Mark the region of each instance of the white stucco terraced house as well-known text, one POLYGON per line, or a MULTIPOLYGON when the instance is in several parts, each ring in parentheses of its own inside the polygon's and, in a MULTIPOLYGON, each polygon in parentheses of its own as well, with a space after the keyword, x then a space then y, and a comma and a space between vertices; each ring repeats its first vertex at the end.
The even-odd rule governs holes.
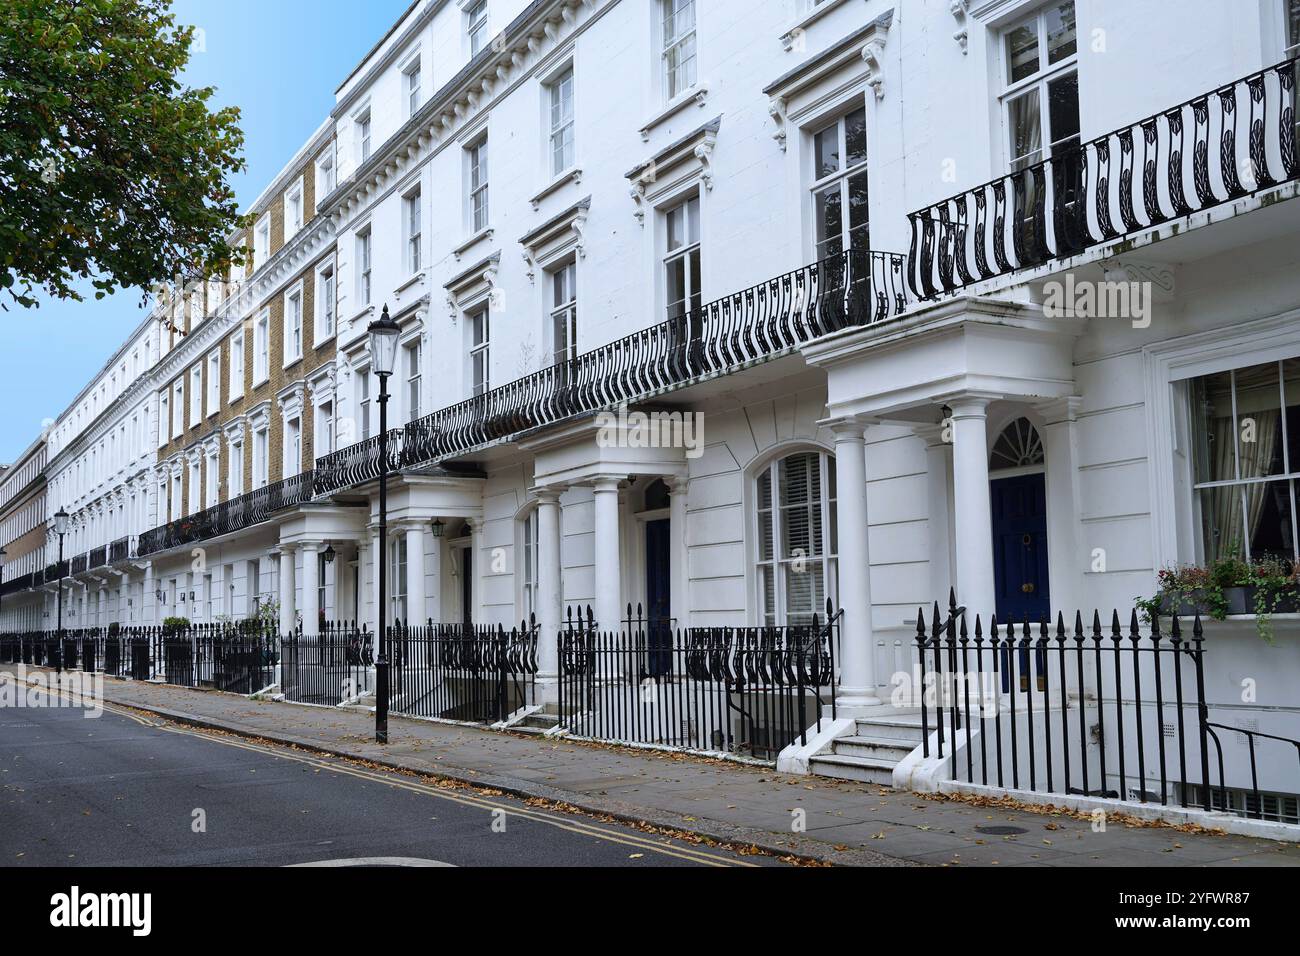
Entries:
MULTIPOLYGON (((389 620, 507 626, 536 618, 536 655, 514 721, 564 729, 591 681, 657 682, 671 664, 575 665, 569 610, 617 632, 630 606, 652 623, 638 653, 712 631, 754 641, 832 620, 833 676, 813 667, 784 738, 729 696, 731 676, 707 675, 727 701, 712 717, 672 710, 670 731, 646 721, 614 737, 722 749, 738 720, 769 735, 751 754, 816 772, 926 786, 966 776, 967 754, 993 745, 993 723, 967 709, 940 743, 933 700, 926 709, 894 692, 916 667, 917 611, 956 594, 968 621, 1056 619, 1129 623, 1136 599, 1156 592, 1158 570, 1226 557, 1299 559, 1295 479, 1300 476, 1300 174, 1295 145, 1295 64, 1300 8, 1293 0, 1185 0, 1175 17, 1157 0, 492 0, 478 4, 420 0, 345 78, 329 119, 260 200, 253 272, 209 308, 222 335, 236 335, 251 386, 283 368, 264 402, 226 392, 214 441, 254 459, 207 498, 167 492, 167 481, 206 459, 166 443, 158 402, 185 398, 143 360, 159 479, 86 548, 138 536, 120 582, 88 567, 70 578, 79 625, 249 616, 258 600, 277 600, 283 631, 325 620, 377 624, 377 562, 387 561, 389 620), (395 369, 387 382, 391 451, 386 540, 378 540, 378 398, 366 328, 386 310, 402 329, 395 369), (627 409, 692 416, 691 441, 639 442, 599 413, 627 409), (300 366, 304 275, 314 340, 328 327, 329 347, 300 366), (1247 416, 1258 440, 1233 442, 1247 416)), ((1205 625, 1203 695, 1227 768, 1215 805, 1297 824, 1300 762, 1285 741, 1300 738, 1300 625, 1279 612, 1269 645, 1251 614, 1205 625), (1259 777, 1250 779, 1249 743, 1260 747, 1259 777)), ((1121 782, 1117 762, 1145 721, 1150 748, 1182 738, 1177 704, 1134 698, 1072 657, 1061 684, 1028 652, 996 698, 1033 697, 1081 740, 1071 790, 1135 800, 1206 801, 1197 733, 1182 761, 1131 754, 1121 782), (1078 760, 1107 754, 1109 773, 1082 788, 1078 760)), ((64 483, 100 425, 49 439, 49 512, 82 501, 64 483)), ((5 592, 4 627, 22 626, 21 602, 49 605, 51 584, 5 592)), ((201 359, 217 332, 176 340, 168 369, 201 359)), ((655 689, 639 705, 668 706, 655 689)))

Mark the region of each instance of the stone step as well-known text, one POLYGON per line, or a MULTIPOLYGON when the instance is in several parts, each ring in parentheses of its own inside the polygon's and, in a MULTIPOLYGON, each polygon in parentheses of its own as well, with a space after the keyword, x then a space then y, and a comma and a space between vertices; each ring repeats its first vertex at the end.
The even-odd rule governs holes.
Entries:
POLYGON ((809 768, 812 773, 826 777, 887 785, 892 785, 892 772, 896 761, 888 759, 826 754, 809 758, 809 768))
POLYGON ((902 760, 916 748, 912 743, 894 739, 864 736, 847 736, 834 739, 832 751, 833 755, 870 758, 889 761, 895 764, 902 760))
MULTIPOLYGON (((904 717, 883 717, 861 718, 856 720, 856 735, 895 740, 902 742, 910 742, 913 746, 922 742, 923 734, 919 717, 902 716, 904 717)), ((930 729, 935 729, 932 721, 930 729)))

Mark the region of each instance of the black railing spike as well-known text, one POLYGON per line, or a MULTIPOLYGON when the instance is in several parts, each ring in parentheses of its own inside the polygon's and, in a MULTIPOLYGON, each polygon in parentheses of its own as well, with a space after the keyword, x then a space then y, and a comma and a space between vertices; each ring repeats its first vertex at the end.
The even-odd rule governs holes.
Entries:
POLYGON ((1193 625, 1193 635, 1195 640, 1199 642, 1203 639, 1203 628, 1199 610, 1199 608, 1195 613, 1193 625))
POLYGON ((965 614, 962 614, 959 620, 959 631, 960 639, 964 644, 967 640, 967 619, 965 614))
POLYGON ((924 607, 918 606, 917 619, 917 631, 918 641, 924 640, 926 633, 924 607))
POLYGON ((1136 637, 1139 632, 1139 624, 1137 611, 1135 607, 1131 612, 1130 631, 1136 637))
POLYGON ((950 614, 955 614, 957 606, 957 600, 955 594, 955 587, 950 587, 949 602, 949 608, 950 614))

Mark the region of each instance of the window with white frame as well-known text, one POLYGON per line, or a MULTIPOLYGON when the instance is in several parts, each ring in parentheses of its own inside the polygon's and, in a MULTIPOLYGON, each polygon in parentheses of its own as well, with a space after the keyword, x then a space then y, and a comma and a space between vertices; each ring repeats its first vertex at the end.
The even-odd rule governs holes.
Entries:
POLYGON ((764 626, 809 625, 814 614, 824 614, 826 598, 837 599, 836 487, 833 455, 818 451, 794 453, 772 461, 756 476, 757 565, 757 604, 764 626))
POLYGON ((304 218, 304 192, 302 180, 298 179, 284 194, 284 228, 285 242, 287 242, 302 229, 304 218))
POLYGON ((866 120, 865 108, 857 108, 813 133, 813 174, 812 195, 816 233, 816 257, 819 261, 838 255, 846 249, 869 249, 866 120))
POLYGON ((184 515, 183 482, 183 475, 178 469, 172 476, 170 510, 169 509, 170 520, 176 520, 184 515))
POLYGON ((406 378, 406 409, 407 421, 414 421, 421 413, 421 403, 420 399, 421 383, 421 364, 422 352, 420 339, 417 338, 404 347, 404 370, 406 378))
POLYGON ((230 339, 229 378, 229 397, 232 401, 243 394, 244 383, 244 334, 241 328, 233 334, 230 339))
POLYGON ((209 354, 207 361, 206 406, 206 414, 212 415, 219 411, 221 402, 220 393, 220 350, 209 354))
POLYGON ((671 100, 694 86, 696 81, 697 49, 696 16, 695 0, 660 0, 662 16, 662 65, 665 99, 671 100))
POLYGON ((548 274, 551 287, 550 330, 552 347, 553 363, 559 366, 577 358, 577 316, 576 263, 568 262, 548 274))
POLYGON ((285 421, 283 441, 281 475, 285 477, 297 474, 301 471, 301 449, 302 435, 301 420, 297 415, 285 421))
POLYGON ((485 303, 481 308, 469 314, 470 339, 469 358, 471 369, 472 395, 477 396, 490 390, 490 307, 485 303))
POLYGON ((422 264, 421 243, 422 239, 421 188, 417 186, 403 197, 404 215, 406 230, 406 263, 409 274, 413 275, 421 270, 422 264))
POLYGON ((576 165, 575 145, 574 94, 574 72, 571 66, 548 84, 550 131, 549 135, 550 171, 552 176, 558 176, 576 165))
POLYGON ((316 273, 314 336, 314 343, 318 345, 334 336, 336 324, 336 292, 335 267, 332 260, 318 267, 316 273))
POLYGON ((190 371, 190 417, 190 426, 194 427, 201 423, 203 415, 203 401, 204 393, 202 377, 203 373, 202 364, 196 364, 190 371))
POLYGON ((266 426, 254 430, 253 441, 253 457, 252 466, 253 488, 259 488, 264 486, 268 483, 269 465, 269 430, 266 426))
POLYGON ((317 159, 315 165, 315 190, 318 204, 336 188, 337 182, 335 154, 335 145, 332 141, 325 149, 317 159))
POLYGON ((1188 384, 1193 436, 1195 506, 1199 514, 1204 562, 1207 566, 1220 559, 1290 562, 1300 559, 1297 529, 1297 482, 1300 478, 1300 358, 1291 358, 1195 377, 1188 384))
POLYGON ((1079 144, 1080 136, 1075 9, 1073 0, 1055 0, 1003 32, 1006 86, 1001 96, 1008 138, 1010 164, 1013 171, 1021 170, 1079 144))
POLYGON ((178 379, 173 386, 172 421, 171 425, 173 438, 183 435, 185 410, 184 397, 184 379, 178 379))
POLYGON ((389 542, 389 578, 391 594, 391 611, 394 621, 407 622, 408 617, 407 596, 407 552, 406 535, 399 534, 389 542))
POLYGON ((523 619, 527 620, 532 615, 536 613, 538 608, 538 573, 537 564, 539 556, 538 547, 538 510, 534 507, 521 522, 522 550, 522 579, 521 583, 523 619))
POLYGON ((370 111, 366 109, 354 119, 359 163, 364 163, 371 155, 372 122, 370 111))
POLYGON ((254 325, 254 335, 253 342, 254 360, 253 377, 255 386, 269 379, 269 336, 270 314, 269 309, 264 309, 259 315, 254 325))
POLYGON ((212 507, 218 503, 219 495, 219 458, 217 454, 205 453, 205 507, 212 507))
POLYGON ((158 430, 160 447, 164 446, 169 442, 171 435, 170 408, 170 400, 168 390, 163 390, 160 394, 160 400, 159 426, 158 430))
POLYGON ((313 453, 317 458, 334 452, 334 404, 332 400, 322 398, 315 401, 315 425, 314 430, 313 453))
POLYGON ((328 590, 328 582, 327 577, 331 564, 327 559, 324 551, 316 553, 317 569, 317 597, 318 619, 315 623, 319 629, 320 623, 328 619, 328 608, 327 604, 328 590))
POLYGON ((663 262, 668 319, 679 319, 688 314, 696 312, 702 305, 701 285, 700 203, 696 195, 667 210, 664 214, 666 245, 663 262))
POLYGON ((408 119, 416 114, 421 104, 422 67, 418 53, 403 71, 403 78, 405 91, 407 112, 408 119))
POLYGON ((355 376, 356 397, 358 413, 357 427, 359 434, 359 440, 364 441, 370 437, 370 375, 368 369, 359 369, 355 376))
POLYGON ((372 288, 372 235, 371 228, 367 227, 356 234, 357 288, 358 300, 363 306, 371 304, 372 288))
POLYGON ((239 496, 243 493, 244 470, 244 447, 242 439, 236 439, 228 443, 227 482, 228 493, 231 498, 239 496))
POLYGON ((252 267, 254 271, 264 265, 270 254, 270 215, 264 215, 256 224, 254 234, 254 261, 252 267))
POLYGON ((488 140, 484 138, 477 143, 467 148, 467 175, 469 216, 472 232, 478 232, 487 228, 489 222, 488 165, 488 140))
POLYGON ((286 367, 302 358, 303 350, 303 292, 300 284, 285 294, 283 324, 283 363, 286 367))
POLYGON ((488 37, 488 5, 487 0, 476 0, 465 7, 466 27, 470 56, 475 56, 485 47, 488 37))

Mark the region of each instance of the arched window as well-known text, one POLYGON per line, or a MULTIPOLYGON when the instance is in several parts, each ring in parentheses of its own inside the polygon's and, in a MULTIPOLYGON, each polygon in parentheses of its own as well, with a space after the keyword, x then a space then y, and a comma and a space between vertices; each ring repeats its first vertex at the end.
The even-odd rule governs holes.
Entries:
POLYGON ((1008 424, 994 444, 990 457, 989 467, 991 471, 1039 466, 1043 465, 1045 460, 1043 447, 1039 434, 1028 419, 1021 417, 1008 424))
POLYGON ((834 457, 823 452, 799 452, 771 461, 756 477, 757 558, 756 574, 761 622, 766 625, 808 624, 814 614, 824 615, 827 597, 837 598, 837 574, 836 497, 834 457))

